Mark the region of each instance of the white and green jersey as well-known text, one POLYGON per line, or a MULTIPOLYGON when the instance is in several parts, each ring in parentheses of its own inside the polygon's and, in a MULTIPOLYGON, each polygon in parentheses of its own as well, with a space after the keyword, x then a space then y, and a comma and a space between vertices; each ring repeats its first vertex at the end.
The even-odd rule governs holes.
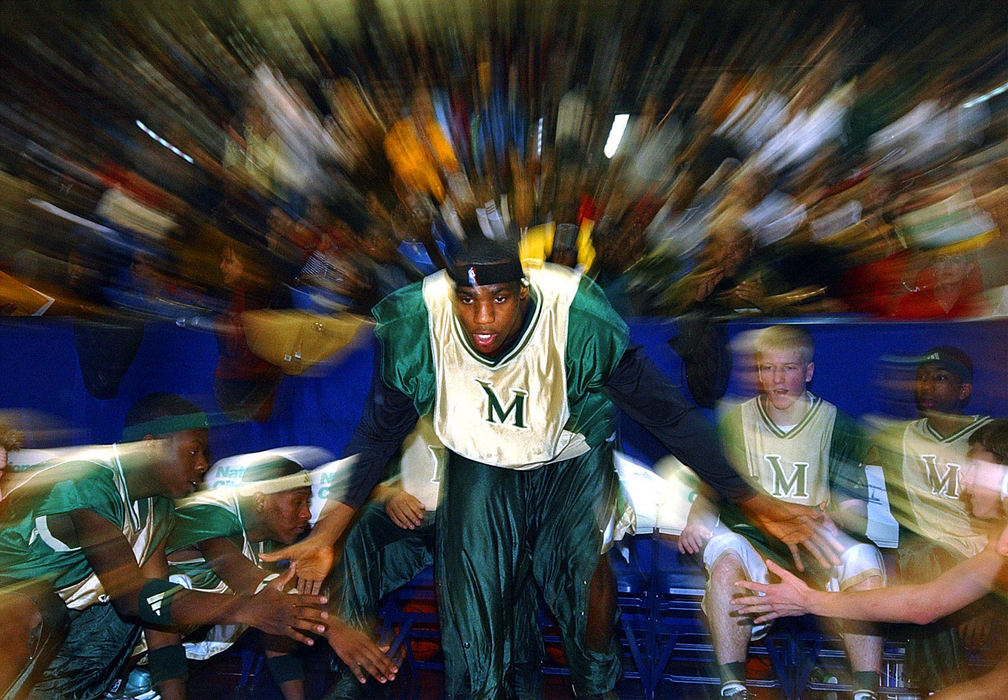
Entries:
MULTIPOLYGON (((260 566, 260 554, 275 549, 275 543, 269 540, 256 543, 249 540, 241 511, 238 489, 229 488, 195 494, 176 505, 176 525, 165 546, 170 556, 169 567, 172 575, 184 574, 190 580, 186 588, 212 593, 229 594, 234 593, 217 574, 196 547, 198 543, 208 539, 227 538, 239 547, 244 557, 256 565, 260 566), (183 559, 178 559, 178 553, 192 554, 183 559)), ((187 658, 205 660, 229 648, 248 628, 242 624, 218 624, 200 630, 196 633, 185 633, 183 643, 187 658)), ((266 575, 265 570, 257 591, 261 589, 277 574, 266 575)))
POLYGON ((475 351, 453 312, 454 291, 451 281, 443 271, 386 299, 374 310, 379 322, 375 331, 383 345, 382 378, 387 385, 411 397, 419 415, 431 414, 436 435, 450 451, 484 464, 522 470, 574 457, 612 435, 612 406, 602 387, 622 356, 628 344, 628 329, 594 284, 566 268, 551 266, 529 272, 531 315, 514 347, 500 358, 490 360, 475 351))
POLYGON ((430 416, 423 416, 417 423, 415 428, 403 443, 399 461, 399 478, 401 488, 419 500, 431 517, 436 512, 440 499, 440 487, 447 457, 445 448, 435 434, 430 416))
POLYGON ((166 552, 170 555, 181 550, 194 552, 191 557, 181 560, 176 556, 170 557, 169 565, 172 574, 185 574, 191 580, 193 589, 220 593, 231 592, 196 547, 198 543, 209 539, 226 538, 232 541, 241 551, 244 557, 256 565, 260 565, 259 555, 272 549, 274 543, 267 541, 254 543, 249 540, 242 517, 237 489, 223 489, 196 494, 179 503, 176 510, 176 524, 166 544, 166 552))
POLYGON ((960 476, 969 446, 968 439, 973 432, 991 420, 988 416, 969 416, 969 423, 949 436, 943 436, 933 429, 926 418, 907 423, 900 432, 889 434, 892 441, 898 440, 898 445, 888 445, 889 449, 899 448, 894 457, 905 491, 906 503, 900 505, 913 520, 909 524, 923 537, 938 542, 967 557, 975 555, 987 545, 986 529, 972 517, 961 497, 960 476))
POLYGON ((828 506, 836 500, 867 497, 866 482, 862 460, 868 445, 864 435, 852 420, 841 414, 834 405, 808 392, 810 404, 806 413, 796 425, 788 427, 778 426, 765 410, 760 396, 745 401, 727 414, 719 427, 726 452, 736 469, 753 485, 779 500, 809 506, 828 506))
POLYGON ((56 592, 70 609, 80 610, 109 599, 81 548, 74 543, 63 542, 50 531, 49 517, 89 509, 119 527, 131 547, 138 564, 143 565, 166 539, 174 520, 174 508, 169 498, 158 496, 132 500, 127 491, 123 460, 118 445, 91 450, 76 459, 42 466, 37 469, 6 497, 0 521, 0 580, 9 582, 31 579, 48 579, 56 592))

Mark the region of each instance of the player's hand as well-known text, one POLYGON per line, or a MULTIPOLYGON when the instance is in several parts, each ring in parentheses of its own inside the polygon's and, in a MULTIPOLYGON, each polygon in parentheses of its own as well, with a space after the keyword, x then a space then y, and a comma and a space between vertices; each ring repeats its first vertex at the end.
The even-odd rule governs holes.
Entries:
POLYGON ((324 597, 315 595, 289 594, 284 591, 295 575, 295 566, 291 565, 287 572, 273 580, 258 593, 241 599, 240 621, 270 634, 287 636, 299 642, 313 646, 314 640, 302 633, 307 632, 325 634, 328 614, 324 608, 328 600, 324 597))
POLYGON ((411 530, 415 529, 421 525, 425 516, 425 509, 422 503, 413 495, 405 491, 400 490, 387 501, 385 505, 386 512, 394 523, 401 528, 411 530))
POLYGON ((288 559, 292 562, 292 568, 296 568, 298 579, 297 586, 299 594, 318 595, 323 581, 333 566, 334 560, 333 546, 313 540, 310 536, 305 539, 294 544, 269 553, 264 553, 259 556, 262 561, 273 562, 288 559))
POLYGON ((711 539, 712 531, 704 525, 697 523, 687 523, 678 537, 678 548, 681 553, 697 554, 702 551, 707 542, 711 539))
POLYGON ((754 280, 747 280, 736 285, 729 293, 736 301, 747 304, 758 308, 760 303, 764 298, 765 294, 762 284, 754 280))
POLYGON ((978 649, 986 642, 990 635, 993 626, 994 618, 991 612, 985 610, 963 622, 957 629, 959 635, 964 645, 969 649, 978 649))
POLYGON ((758 624, 781 617, 808 614, 808 600, 811 590, 803 581, 771 560, 766 560, 768 571, 782 579, 778 584, 766 584, 745 580, 735 582, 736 587, 749 590, 752 594, 735 596, 732 601, 732 607, 738 614, 754 616, 754 622, 758 624))
POLYGON ((341 621, 333 619, 325 636, 331 647, 360 683, 365 683, 369 675, 382 683, 393 680, 398 670, 396 663, 386 655, 387 649, 380 647, 366 634, 353 628, 341 621))
POLYGON ((798 571, 804 571, 798 546, 804 547, 825 568, 840 564, 839 555, 845 549, 838 540, 836 527, 821 510, 774 499, 761 491, 738 504, 753 523, 762 530, 788 546, 798 571))

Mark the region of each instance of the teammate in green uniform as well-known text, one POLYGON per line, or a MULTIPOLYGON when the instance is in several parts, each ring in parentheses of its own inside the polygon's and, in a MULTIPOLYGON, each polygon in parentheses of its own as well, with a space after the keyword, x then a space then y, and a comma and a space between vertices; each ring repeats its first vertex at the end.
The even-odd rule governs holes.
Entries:
MULTIPOLYGON (((198 493, 177 505, 177 521, 166 546, 171 573, 184 575, 190 589, 219 593, 254 594, 277 576, 261 568, 260 555, 296 541, 309 527, 312 484, 310 474, 293 460, 276 456, 246 465, 241 484, 233 488, 198 493)), ((346 662, 368 668, 378 664, 372 671, 385 680, 385 666, 391 663, 369 637, 345 625, 339 619, 329 618, 326 637, 346 662)), ((286 700, 304 698, 303 668, 289 639, 268 635, 263 640, 268 666, 286 700)), ((186 636, 184 644, 188 659, 204 660, 230 646, 246 630, 245 626, 221 625, 202 631, 197 637, 186 636)))
MULTIPOLYGON (((757 336, 754 351, 760 394, 729 411, 720 426, 726 450, 738 470, 756 487, 783 501, 819 508, 843 530, 835 536, 844 545, 839 564, 822 570, 812 562, 793 561, 798 570, 808 570, 832 590, 865 589, 884 586, 884 565, 878 549, 866 540, 859 541, 845 532, 864 537, 867 521, 867 484, 862 460, 870 447, 866 436, 852 420, 806 388, 814 373, 813 342, 809 333, 799 326, 781 325, 764 328, 757 336)), ((765 627, 733 614, 730 605, 737 579, 767 582, 766 556, 785 566, 793 563, 786 549, 754 527, 737 509, 726 507, 719 511, 701 495, 694 503, 679 543, 682 552, 701 552, 709 580, 703 602, 722 679, 721 696, 745 699, 745 664, 749 641, 765 634, 765 627)), ((845 629, 843 639, 854 674, 854 700, 874 700, 878 688, 882 646, 880 635, 845 629)))
MULTIPOLYGON (((1004 419, 995 419, 974 430, 968 439, 969 450, 960 475, 960 497, 973 516, 985 526, 991 536, 984 549, 928 582, 903 584, 873 591, 836 593, 813 590, 769 559, 766 564, 782 581, 776 584, 764 584, 741 580, 736 584, 747 593, 734 599, 733 604, 740 614, 754 616, 758 623, 789 615, 812 614, 850 619, 930 624, 981 600, 988 605, 995 603, 987 594, 994 589, 1001 597, 1008 588, 1008 569, 1004 556, 997 551, 997 534, 1005 530, 1008 496, 1008 421, 1004 419)), ((1008 657, 1002 657, 993 669, 979 678, 968 680, 946 688, 931 696, 936 700, 974 700, 1002 697, 1008 692, 1008 657)))
MULTIPOLYGON (((991 420, 989 416, 964 414, 973 389, 973 363, 967 354, 957 347, 941 346, 928 350, 919 361, 914 380, 914 397, 920 418, 882 431, 876 439, 892 510, 900 525, 898 560, 903 581, 927 581, 983 550, 987 543, 987 529, 972 516, 962 499, 960 478, 971 435, 991 420)), ((914 630, 907 644, 906 670, 908 678, 924 691, 936 690, 967 678, 967 665, 963 662, 970 647, 978 647, 987 636, 995 612, 987 607, 958 625, 933 624, 914 630)))
POLYGON ((128 413, 122 442, 105 448, 88 448, 71 458, 42 466, 5 497, 0 514, 0 691, 19 687, 23 692, 40 676, 32 697, 88 698, 100 695, 130 653, 141 629, 145 631, 152 676, 164 698, 184 697, 184 653, 172 626, 223 622, 242 623, 311 643, 302 631, 324 633, 323 599, 316 596, 289 597, 271 588, 253 596, 227 596, 185 591, 169 580, 164 544, 174 521, 173 499, 195 491, 206 468, 207 420, 190 402, 170 394, 153 394, 139 400, 128 413))
POLYGON ((802 541, 827 561, 832 540, 814 529, 821 516, 811 509, 776 503, 751 489, 726 462, 706 420, 628 338, 628 329, 593 282, 569 270, 551 266, 525 274, 516 253, 474 235, 451 266, 393 294, 375 308, 380 353, 364 415, 345 452, 359 455, 351 488, 331 500, 311 537, 277 554, 297 560, 302 584, 312 591, 331 566, 333 544, 421 414, 431 416, 437 437, 449 449, 437 524, 436 569, 448 695, 490 698, 508 695, 516 602, 533 580, 558 619, 575 692, 580 696, 609 694, 620 674, 620 659, 609 631, 615 611, 610 572, 598 566, 604 531, 615 515, 617 485, 612 455, 614 403, 656 435, 668 449, 729 498, 740 502, 761 524, 774 529, 793 544, 802 541))
MULTIPOLYGON (((293 460, 278 458, 246 466, 241 487, 199 493, 180 502, 176 509, 177 522, 166 544, 170 572, 192 590, 230 594, 253 594, 277 576, 260 568, 259 553, 294 542, 309 528, 312 478, 293 460)), ((286 700, 304 699, 304 669, 287 638, 265 635, 262 641, 270 672, 286 700)), ((218 625, 184 637, 187 659, 204 660, 229 647, 248 628, 238 625, 218 625)))
MULTIPOLYGON (((435 513, 444 461, 444 449, 433 432, 433 427, 429 420, 421 420, 405 442, 398 458, 398 473, 376 486, 347 535, 332 578, 332 608, 345 624, 368 636, 375 629, 382 597, 407 583, 433 562, 435 513)), ((376 688, 364 684, 367 680, 365 669, 345 659, 346 666, 340 678, 325 696, 328 700, 372 697, 376 688)))

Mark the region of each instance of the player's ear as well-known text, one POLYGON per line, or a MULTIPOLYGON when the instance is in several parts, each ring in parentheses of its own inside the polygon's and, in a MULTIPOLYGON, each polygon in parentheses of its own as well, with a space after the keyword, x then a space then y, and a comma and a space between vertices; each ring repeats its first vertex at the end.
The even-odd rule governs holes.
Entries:
POLYGON ((970 398, 972 391, 972 383, 965 382, 960 385, 959 394, 959 398, 961 402, 965 402, 970 398))
POLYGON ((814 373, 814 362, 810 361, 807 366, 805 378, 805 382, 807 383, 811 381, 813 377, 814 373))

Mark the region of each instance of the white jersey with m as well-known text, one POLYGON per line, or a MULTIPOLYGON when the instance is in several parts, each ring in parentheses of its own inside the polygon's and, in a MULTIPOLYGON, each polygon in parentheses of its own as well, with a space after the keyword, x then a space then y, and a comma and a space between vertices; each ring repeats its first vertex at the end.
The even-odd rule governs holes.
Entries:
POLYGON ((975 555, 987 545, 987 534, 971 515, 961 497, 960 476, 969 446, 968 439, 973 432, 991 420, 988 416, 972 416, 969 424, 948 436, 942 436, 932 428, 926 418, 910 422, 903 430, 901 447, 902 459, 902 475, 909 507, 924 537, 940 543, 968 558, 975 555))
POLYGON ((513 349, 498 359, 488 359, 473 348, 452 307, 451 281, 444 275, 425 278, 422 292, 429 311, 430 337, 440 341, 431 345, 437 385, 433 422, 437 436, 450 450, 481 463, 519 470, 533 469, 548 463, 574 457, 589 450, 583 436, 566 429, 570 413, 567 391, 566 347, 570 306, 579 287, 578 275, 549 269, 530 272, 529 294, 533 297, 533 315, 513 349))
POLYGON ((799 423, 786 429, 776 424, 763 408, 761 397, 756 397, 741 404, 741 445, 733 446, 731 453, 738 454, 740 447, 744 455, 746 478, 775 498, 788 502, 811 506, 827 505, 830 500, 829 464, 834 425, 837 413, 835 406, 809 393, 810 407, 799 423))

